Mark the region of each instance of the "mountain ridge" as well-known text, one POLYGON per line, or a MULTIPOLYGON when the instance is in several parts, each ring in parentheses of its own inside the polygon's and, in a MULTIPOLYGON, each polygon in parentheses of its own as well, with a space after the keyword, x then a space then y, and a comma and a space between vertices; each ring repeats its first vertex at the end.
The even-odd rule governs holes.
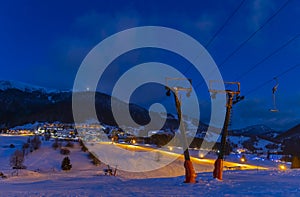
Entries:
MULTIPOLYGON (((0 127, 4 128, 37 121, 52 121, 73 122, 72 105, 72 91, 47 90, 46 88, 31 85, 20 82, 16 82, 0 80, 0 127)), ((229 131, 229 135, 260 136, 269 139, 282 139, 278 136, 283 136, 285 132, 280 132, 268 127, 264 125, 252 125, 241 129, 233 129, 229 131)), ((110 108, 111 96, 106 94, 97 92, 95 101, 97 110, 102 113, 97 113, 99 120, 109 125, 110 124, 114 125, 116 124, 110 108)), ((140 124, 147 124, 150 120, 149 111, 135 104, 129 104, 131 107, 131 116, 133 116, 135 121, 140 124)), ((168 113, 168 121, 170 122, 165 123, 165 127, 169 127, 173 129, 178 127, 178 121, 176 120, 168 113)), ((112 98, 118 100, 119 106, 121 114, 127 104, 115 98, 112 98)), ((75 95, 80 95, 84 98, 85 94, 95 94, 91 92, 76 92, 75 95)), ((200 127, 206 124, 201 123, 200 127)))
POLYGON ((62 92, 62 91, 54 89, 51 89, 43 87, 30 84, 22 82, 10 80, 0 80, 0 90, 4 91, 10 89, 17 89, 21 91, 28 92, 32 92, 39 91, 45 93, 55 93, 62 92))

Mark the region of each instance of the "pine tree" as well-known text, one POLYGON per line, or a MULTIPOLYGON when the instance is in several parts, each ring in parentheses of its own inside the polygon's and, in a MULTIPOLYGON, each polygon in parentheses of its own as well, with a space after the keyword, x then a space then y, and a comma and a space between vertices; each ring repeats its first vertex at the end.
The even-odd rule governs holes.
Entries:
POLYGON ((72 163, 71 165, 69 157, 65 157, 62 162, 61 166, 62 170, 68 171, 69 170, 72 168, 72 163))

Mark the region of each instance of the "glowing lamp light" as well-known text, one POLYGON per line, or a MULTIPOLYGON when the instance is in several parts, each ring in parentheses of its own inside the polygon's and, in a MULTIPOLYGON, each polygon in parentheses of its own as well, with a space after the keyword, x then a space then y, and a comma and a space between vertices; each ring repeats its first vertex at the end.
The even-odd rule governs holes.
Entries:
POLYGON ((279 170, 284 171, 286 171, 287 167, 283 164, 281 164, 278 166, 279 170))
POLYGON ((243 157, 239 160, 244 163, 245 161, 245 157, 244 159, 243 157))
POLYGON ((198 155, 200 156, 199 157, 202 159, 204 158, 204 154, 202 153, 198 155))

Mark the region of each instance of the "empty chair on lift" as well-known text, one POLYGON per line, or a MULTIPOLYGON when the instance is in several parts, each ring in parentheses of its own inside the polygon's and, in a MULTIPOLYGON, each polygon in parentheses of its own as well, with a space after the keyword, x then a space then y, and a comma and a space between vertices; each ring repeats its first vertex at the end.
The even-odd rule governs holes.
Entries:
POLYGON ((277 78, 274 78, 275 81, 276 79, 276 84, 272 89, 273 104, 273 108, 269 110, 272 112, 278 112, 279 111, 276 106, 276 99, 275 94, 278 88, 279 83, 278 82, 277 78))

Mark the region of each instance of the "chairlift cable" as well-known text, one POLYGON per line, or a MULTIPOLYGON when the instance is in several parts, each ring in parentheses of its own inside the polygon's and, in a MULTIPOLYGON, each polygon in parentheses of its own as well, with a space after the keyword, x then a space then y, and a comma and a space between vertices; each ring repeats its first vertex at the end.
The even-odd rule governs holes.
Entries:
POLYGON ((250 40, 261 30, 276 16, 289 4, 290 0, 287 0, 280 8, 265 21, 259 28, 255 31, 245 40, 232 52, 223 60, 219 67, 220 68, 233 56, 250 40))
MULTIPOLYGON (((275 80, 274 79, 275 78, 270 79, 259 85, 252 89, 247 92, 246 92, 245 96, 246 96, 253 93, 254 92, 255 92, 271 82, 275 80)), ((292 66, 286 70, 280 73, 276 76, 274 77, 278 79, 279 78, 291 71, 299 66, 300 66, 300 63, 297 64, 293 66, 292 66)))
POLYGON ((255 64, 249 69, 245 72, 243 73, 238 77, 237 77, 236 81, 239 81, 248 74, 255 69, 264 62, 282 50, 289 45, 294 41, 300 36, 300 34, 297 34, 297 35, 290 39, 278 48, 273 51, 268 55, 255 64))
MULTIPOLYGON (((223 67, 226 62, 231 58, 246 44, 260 31, 278 15, 290 2, 290 0, 287 0, 281 7, 266 20, 261 26, 257 29, 245 40, 233 51, 225 58, 219 66, 219 69, 223 67)), ((196 88, 204 83, 205 82, 200 82, 194 87, 196 88)), ((212 72, 214 71, 216 70, 212 70, 212 72)))
MULTIPOLYGON (((228 24, 230 21, 242 6, 246 0, 242 0, 240 4, 234 9, 232 13, 231 13, 223 24, 214 34, 205 45, 204 47, 207 49, 216 38, 228 24)), ((191 64, 183 73, 184 75, 188 72, 191 67, 191 64)), ((197 60, 201 56, 202 52, 201 50, 201 53, 194 59, 197 60)))
MULTIPOLYGON (((300 66, 300 63, 296 64, 290 67, 282 72, 278 74, 274 77, 270 79, 269 79, 252 89, 248 91, 244 94, 243 94, 245 97, 257 91, 270 83, 274 81, 274 78, 278 78, 277 79, 285 75, 291 71, 295 69, 300 66)), ((209 102, 210 100, 208 99, 199 104, 202 105, 209 102)))
POLYGON ((226 20, 224 24, 219 28, 211 38, 205 45, 205 49, 206 47, 207 49, 214 40, 220 33, 229 22, 238 11, 241 7, 244 4, 245 0, 242 0, 240 4, 237 7, 229 16, 226 20))

